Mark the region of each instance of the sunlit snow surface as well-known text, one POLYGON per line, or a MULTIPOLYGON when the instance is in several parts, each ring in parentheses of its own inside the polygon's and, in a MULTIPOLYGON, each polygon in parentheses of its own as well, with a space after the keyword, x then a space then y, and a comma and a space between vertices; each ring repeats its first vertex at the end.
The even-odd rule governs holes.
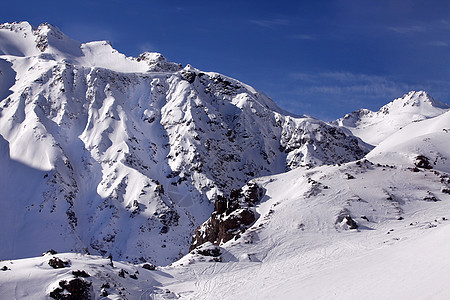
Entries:
POLYGON ((332 123, 342 126, 348 129, 355 135, 359 137, 369 144, 377 145, 391 135, 403 127, 413 122, 418 122, 426 119, 435 117, 449 110, 450 108, 448 105, 435 100, 430 95, 423 91, 416 92, 412 91, 401 97, 396 99, 382 107, 379 111, 375 112, 366 109, 362 109, 348 114, 332 123))
POLYGON ((222 75, 168 62, 160 54, 146 53, 137 58, 128 58, 114 50, 107 42, 79 43, 70 39, 52 25, 42 25, 35 30, 27 23, 1 25, 0 34, 0 140, 0 242, 0 299, 47 299, 63 280, 74 280, 73 271, 83 270, 91 276, 82 279, 91 284, 89 291, 93 299, 345 299, 349 297, 371 299, 446 299, 450 291, 446 278, 450 263, 450 176, 450 117, 447 106, 434 100, 424 92, 412 92, 388 104, 378 112, 355 113, 330 125, 312 118, 292 116, 278 108, 270 99, 244 84, 222 75), (210 216, 215 196, 242 186, 251 178, 266 190, 256 207, 257 221, 239 237, 221 245, 221 262, 195 252, 187 254, 193 230, 210 216), (54 256, 68 262, 67 266, 54 270, 48 263, 54 256), (154 271, 142 268, 147 261, 159 265, 154 271), (40 255, 51 248, 61 253, 40 255), (363 140, 355 139, 348 129, 363 140))
POLYGON ((245 84, 217 73, 202 72, 188 65, 184 67, 168 61, 159 53, 144 53, 136 58, 126 57, 112 48, 108 42, 79 43, 66 36, 55 26, 44 24, 35 29, 23 22, 0 25, 0 67, 5 78, 0 85, 0 95, 7 97, 0 101, 0 134, 5 160, 1 210, 10 212, 0 223, 1 228, 12 228, 2 232, 3 245, 0 249, 0 256, 7 258, 24 258, 46 251, 48 247, 66 251, 108 255, 131 262, 149 261, 159 264, 168 264, 178 259, 188 251, 194 229, 209 217, 216 195, 228 192, 243 185, 252 178, 279 173, 298 167, 348 162, 362 157, 371 147, 340 129, 310 117, 294 117, 278 108, 272 100, 245 84), (30 246, 24 247, 22 241, 27 241, 30 246))

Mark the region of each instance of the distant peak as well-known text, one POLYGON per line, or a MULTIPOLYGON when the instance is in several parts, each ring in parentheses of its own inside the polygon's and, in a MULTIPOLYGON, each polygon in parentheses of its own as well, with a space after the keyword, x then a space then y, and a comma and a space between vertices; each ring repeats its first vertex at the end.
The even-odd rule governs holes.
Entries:
POLYGON ((171 62, 168 61, 161 53, 153 52, 144 52, 134 59, 139 62, 145 62, 149 65, 149 69, 150 71, 161 72, 174 72, 178 71, 182 69, 182 65, 177 63, 171 62))
POLYGON ((47 32, 51 31, 52 32, 57 32, 61 34, 62 34, 62 31, 56 26, 52 24, 45 22, 39 25, 36 30, 38 31, 41 30, 47 30, 47 32))
POLYGON ((150 52, 146 51, 139 55, 136 59, 138 61, 167 61, 167 60, 161 53, 155 52, 150 52))
POLYGON ((36 47, 42 52, 43 52, 48 48, 49 44, 49 38, 50 36, 55 38, 59 40, 63 40, 65 35, 62 32, 59 28, 49 23, 41 23, 34 31, 33 29, 33 34, 36 35, 36 47))
POLYGON ((22 22, 18 22, 6 23, 0 24, 0 29, 5 29, 13 31, 18 30, 22 30, 28 28, 32 28, 32 27, 29 23, 25 21, 20 21, 22 22))
POLYGON ((413 106, 430 105, 437 108, 441 108, 446 109, 450 107, 446 104, 433 99, 433 97, 426 92, 424 91, 411 91, 404 95, 400 98, 395 99, 393 102, 401 102, 403 107, 408 106, 413 106))

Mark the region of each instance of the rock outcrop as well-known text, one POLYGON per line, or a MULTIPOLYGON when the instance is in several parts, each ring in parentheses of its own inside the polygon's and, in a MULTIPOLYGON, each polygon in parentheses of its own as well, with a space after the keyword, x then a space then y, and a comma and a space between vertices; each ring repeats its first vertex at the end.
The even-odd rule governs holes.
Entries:
POLYGON ((232 190, 228 198, 220 195, 216 198, 214 211, 209 219, 195 230, 190 249, 190 251, 207 242, 217 245, 224 243, 234 238, 238 238, 256 219, 255 213, 253 207, 260 200, 264 193, 263 189, 255 183, 250 182, 240 190, 232 190))

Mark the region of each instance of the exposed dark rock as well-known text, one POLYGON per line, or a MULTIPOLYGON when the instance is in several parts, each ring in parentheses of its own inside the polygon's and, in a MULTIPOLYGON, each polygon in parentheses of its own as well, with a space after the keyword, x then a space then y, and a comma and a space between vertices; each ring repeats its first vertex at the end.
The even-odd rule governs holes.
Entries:
POLYGON ((57 251, 53 250, 55 249, 51 249, 47 251, 42 254, 42 256, 47 255, 45 254, 49 254, 53 255, 57 254, 57 251))
POLYGON ((242 194, 242 190, 240 189, 232 189, 230 193, 230 199, 238 199, 242 194))
POLYGON ((110 288, 110 284, 107 282, 103 284, 102 284, 101 288, 103 289, 104 288, 110 288))
POLYGON ((214 212, 218 213, 216 214, 221 214, 225 212, 227 209, 228 200, 223 196, 222 195, 218 195, 214 204, 214 212))
POLYGON ((0 270, 5 271, 9 270, 7 266, 3 266, 0 270))
POLYGON ((336 225, 340 225, 341 227, 344 225, 348 226, 348 229, 356 229, 358 228, 358 224, 357 223, 350 215, 348 210, 344 209, 338 216, 336 220, 336 225))
POLYGON ((86 272, 83 270, 78 270, 76 271, 72 271, 72 274, 77 277, 81 277, 86 278, 91 276, 86 272))
POLYGON ((432 193, 428 193, 428 195, 423 198, 424 201, 433 202, 437 202, 438 200, 432 193))
POLYGON ((216 245, 226 242, 238 236, 242 233, 256 220, 256 216, 251 208, 260 200, 264 193, 263 189, 255 183, 251 182, 241 189, 237 190, 233 189, 230 194, 229 198, 219 195, 215 201, 214 210, 210 218, 195 230, 190 249, 191 251, 206 242, 210 242, 216 245))
POLYGON ((90 293, 92 283, 79 278, 76 278, 69 281, 63 280, 59 282, 59 287, 55 289, 51 292, 49 296, 54 299, 69 300, 91 299, 91 291, 90 293))
POLYGON ((431 169, 433 168, 430 163, 428 158, 426 156, 422 155, 418 155, 416 158, 415 166, 419 168, 427 169, 431 169))
POLYGON ((215 245, 210 242, 205 242, 205 243, 201 245, 196 248, 190 253, 193 257, 197 257, 200 261, 221 262, 222 260, 221 254, 222 254, 221 248, 219 246, 215 245))
POLYGON ((182 78, 190 83, 192 83, 194 82, 196 77, 196 73, 190 71, 186 71, 184 70, 180 72, 180 74, 182 78))
POLYGON ((164 225, 164 226, 161 227, 160 232, 161 234, 165 234, 169 231, 169 227, 164 225))
POLYGON ((221 255, 221 253, 220 248, 216 247, 212 248, 204 249, 200 249, 196 252, 199 254, 204 256, 208 256, 217 257, 221 255))
POLYGON ((109 295, 106 289, 101 289, 101 294, 99 294, 103 297, 105 297, 109 295))
POLYGON ((125 278, 125 274, 128 274, 128 272, 123 269, 122 268, 119 272, 118 276, 124 278, 125 278))
POLYGON ((249 206, 254 206, 262 197, 264 193, 264 190, 259 186, 256 183, 250 182, 246 184, 248 188, 244 190, 244 196, 246 201, 249 206))
POLYGON ((356 178, 352 175, 348 173, 345 173, 346 179, 351 180, 349 179, 354 179, 356 178))
POLYGON ((158 184, 155 191, 159 194, 157 195, 161 195, 164 194, 165 190, 164 192, 164 188, 162 184, 158 184))
POLYGON ((349 216, 346 216, 344 219, 346 223, 349 227, 349 229, 356 229, 358 228, 358 224, 349 216))
POLYGON ((143 265, 142 268, 149 270, 156 270, 156 266, 152 264, 147 263, 143 265))
POLYGON ((166 209, 161 211, 157 211, 155 214, 155 215, 160 221, 163 225, 168 226, 177 226, 180 217, 174 208, 168 208, 166 209))
POLYGON ((53 258, 49 260, 48 264, 52 267, 56 269, 61 268, 63 268, 69 265, 69 263, 68 261, 64 261, 57 257, 53 257, 53 258))

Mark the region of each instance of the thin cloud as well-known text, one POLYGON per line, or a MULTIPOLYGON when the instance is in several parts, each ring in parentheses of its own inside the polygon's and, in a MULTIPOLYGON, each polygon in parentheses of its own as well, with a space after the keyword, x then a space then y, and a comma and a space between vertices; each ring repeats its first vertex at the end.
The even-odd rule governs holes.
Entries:
POLYGON ((426 23, 415 24, 411 24, 406 26, 391 26, 387 27, 387 30, 400 34, 404 34, 406 35, 419 33, 423 33, 430 32, 428 33, 439 32, 448 32, 450 28, 449 24, 450 24, 449 20, 442 19, 426 23))
POLYGON ((347 72, 326 72, 324 73, 320 73, 319 76, 342 82, 352 83, 359 82, 385 82, 386 78, 381 76, 373 75, 362 74, 347 72))
POLYGON ((405 34, 422 33, 427 31, 427 30, 426 26, 420 25, 410 25, 412 26, 394 27, 388 27, 388 29, 399 34, 405 34))
POLYGON ((385 99, 389 102, 393 96, 397 97, 417 87, 415 87, 405 83, 393 81, 386 77, 375 75, 363 74, 348 72, 324 72, 319 74, 297 73, 291 74, 290 77, 300 82, 296 89, 289 92, 292 94, 312 97, 317 97, 323 99, 339 99, 342 103, 355 104, 362 106, 367 99, 385 99))
POLYGON ((311 83, 321 83, 323 84, 332 82, 342 84, 354 84, 364 82, 378 83, 388 81, 385 77, 374 75, 360 74, 348 72, 325 72, 314 74, 298 72, 290 74, 290 77, 295 80, 311 83))
POLYGON ((252 23, 259 26, 267 28, 273 28, 279 26, 285 26, 289 24, 288 20, 279 18, 280 19, 262 20, 250 20, 250 23, 252 23))
POLYGON ((426 44, 430 46, 444 47, 448 47, 450 45, 446 42, 442 41, 433 41, 426 43, 426 44))
POLYGON ((444 102, 448 101, 448 95, 450 91, 447 81, 427 81, 420 83, 410 83, 394 80, 383 76, 345 72, 326 72, 317 74, 303 73, 295 73, 291 74, 291 78, 298 81, 297 87, 285 93, 292 96, 303 97, 313 97, 317 99, 330 99, 337 100, 343 103, 353 104, 357 107, 363 107, 369 98, 380 102, 380 104, 386 103, 412 90, 424 90, 431 93, 438 100, 444 102))
POLYGON ((140 44, 138 48, 140 52, 140 53, 147 52, 157 52, 157 48, 152 44, 148 42, 144 42, 146 43, 140 44))
POLYGON ((305 40, 316 40, 317 38, 313 36, 306 34, 298 34, 291 36, 292 39, 305 40))
POLYGON ((317 75, 307 73, 297 72, 296 73, 292 73, 290 74, 290 78, 295 79, 293 80, 300 81, 310 83, 317 83, 319 78, 319 76, 317 75))

